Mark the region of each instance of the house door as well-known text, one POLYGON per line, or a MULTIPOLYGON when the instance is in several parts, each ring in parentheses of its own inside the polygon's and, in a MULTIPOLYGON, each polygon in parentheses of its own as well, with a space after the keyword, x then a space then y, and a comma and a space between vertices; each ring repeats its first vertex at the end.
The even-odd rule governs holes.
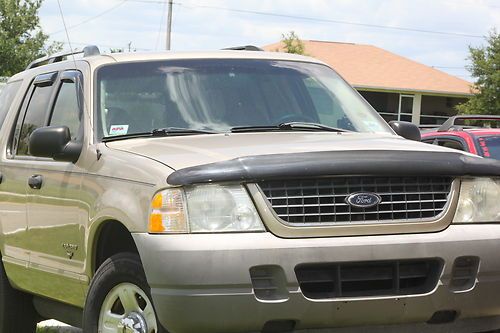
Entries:
POLYGON ((398 116, 398 120, 411 122, 412 120, 413 108, 414 96, 412 95, 408 95, 400 94, 399 105, 398 116))

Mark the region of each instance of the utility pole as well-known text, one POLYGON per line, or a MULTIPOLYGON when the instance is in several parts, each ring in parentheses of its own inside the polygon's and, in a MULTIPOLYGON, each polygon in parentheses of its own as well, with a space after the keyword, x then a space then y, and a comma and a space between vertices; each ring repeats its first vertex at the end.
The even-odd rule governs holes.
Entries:
POLYGON ((171 48, 171 39, 172 19, 172 14, 173 4, 173 0, 169 0, 168 3, 168 15, 167 22, 166 41, 166 50, 170 50, 171 48))

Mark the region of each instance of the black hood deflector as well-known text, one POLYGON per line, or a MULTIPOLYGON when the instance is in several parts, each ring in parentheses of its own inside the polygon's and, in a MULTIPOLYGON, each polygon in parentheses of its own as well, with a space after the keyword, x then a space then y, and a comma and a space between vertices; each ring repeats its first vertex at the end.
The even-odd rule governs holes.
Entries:
POLYGON ((364 151, 335 151, 280 154, 249 156, 208 164, 185 168, 176 171, 168 177, 167 182, 172 185, 190 185, 200 183, 223 182, 251 182, 274 179, 303 178, 333 176, 364 176, 368 175, 383 176, 500 176, 500 161, 470 156, 457 152, 388 151, 384 150, 368 150, 364 151))

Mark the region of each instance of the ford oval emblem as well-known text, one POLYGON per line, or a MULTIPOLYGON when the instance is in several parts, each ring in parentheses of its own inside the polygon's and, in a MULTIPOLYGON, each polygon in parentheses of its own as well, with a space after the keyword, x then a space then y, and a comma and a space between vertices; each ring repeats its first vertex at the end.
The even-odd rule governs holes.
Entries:
POLYGON ((352 206, 354 207, 363 208, 369 208, 378 205, 382 200, 380 196, 374 193, 359 192, 357 193, 353 193, 349 195, 346 199, 347 203, 352 206))

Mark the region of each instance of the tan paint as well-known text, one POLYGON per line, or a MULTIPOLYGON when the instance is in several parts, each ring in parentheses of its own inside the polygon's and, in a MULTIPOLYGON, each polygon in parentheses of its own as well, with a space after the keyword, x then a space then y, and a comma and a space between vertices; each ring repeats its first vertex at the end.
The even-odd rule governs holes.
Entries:
POLYGON ((268 133, 247 133, 185 136, 158 138, 144 138, 110 142, 106 144, 111 148, 150 157, 163 163, 177 170, 182 168, 232 159, 243 156, 328 151, 375 150, 432 151, 449 151, 444 148, 407 140, 394 135, 385 134, 305 132, 270 132, 268 133))

